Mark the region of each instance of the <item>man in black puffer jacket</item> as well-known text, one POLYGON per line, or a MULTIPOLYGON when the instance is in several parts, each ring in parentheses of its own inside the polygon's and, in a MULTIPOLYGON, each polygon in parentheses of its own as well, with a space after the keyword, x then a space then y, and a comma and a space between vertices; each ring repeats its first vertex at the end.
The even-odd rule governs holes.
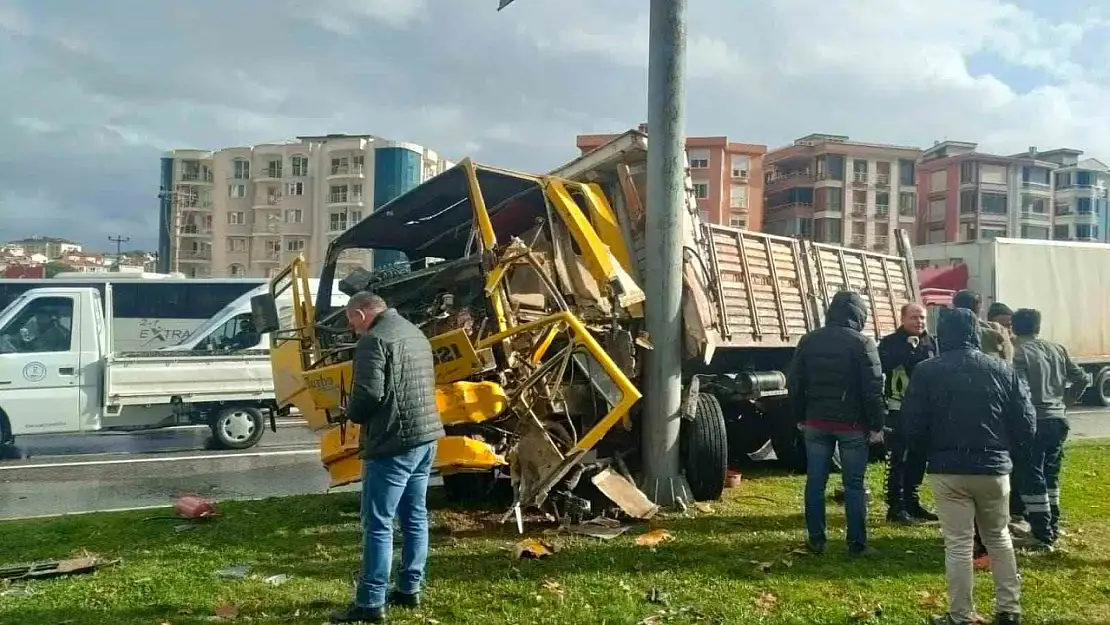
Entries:
POLYGON ((430 343, 423 333, 375 294, 360 291, 350 298, 346 311, 350 325, 360 336, 353 359, 353 382, 347 408, 347 418, 360 425, 361 456, 364 461, 362 481, 363 562, 354 604, 332 616, 332 623, 384 622, 387 602, 402 607, 417 607, 428 551, 429 530, 426 495, 438 439, 445 435, 436 404, 434 364, 430 343), (387 596, 393 552, 392 545, 394 515, 399 517, 404 541, 397 589, 387 596))
POLYGON ((972 623, 975 617, 973 601, 973 539, 976 520, 991 558, 999 625, 1017 625, 1020 617, 1020 581, 1008 526, 1011 461, 1010 449, 1030 444, 1037 422, 1027 387, 1010 365, 981 351, 979 322, 974 313, 965 309, 942 310, 937 333, 940 355, 917 365, 901 405, 911 444, 925 451, 945 545, 949 612, 933 622, 947 625, 972 623))
POLYGON ((807 548, 814 553, 824 553, 826 540, 825 493, 834 451, 839 446, 845 497, 848 550, 853 555, 867 554, 865 473, 869 456, 869 444, 881 441, 886 413, 881 366, 875 341, 861 333, 866 324, 867 310, 865 301, 855 292, 839 292, 830 302, 824 327, 807 334, 798 343, 788 374, 789 395, 796 420, 805 426, 807 473, 804 508, 808 536, 807 548))

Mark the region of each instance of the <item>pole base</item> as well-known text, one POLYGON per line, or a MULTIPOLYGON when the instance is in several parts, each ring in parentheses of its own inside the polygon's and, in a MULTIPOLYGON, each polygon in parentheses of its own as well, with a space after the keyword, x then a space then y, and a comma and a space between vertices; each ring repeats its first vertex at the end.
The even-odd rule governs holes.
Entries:
POLYGON ((662 507, 678 507, 680 501, 687 505, 692 505, 694 500, 687 482, 683 475, 668 477, 645 477, 641 489, 652 502, 662 507))

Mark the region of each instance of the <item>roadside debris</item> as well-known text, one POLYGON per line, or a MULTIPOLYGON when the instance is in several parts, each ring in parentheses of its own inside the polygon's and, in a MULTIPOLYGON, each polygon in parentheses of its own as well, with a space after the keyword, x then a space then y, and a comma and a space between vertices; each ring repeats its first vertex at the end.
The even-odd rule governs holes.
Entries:
POLYGON ((27 564, 14 564, 0 566, 0 579, 6 580, 43 579, 64 576, 90 573, 105 567, 112 566, 119 563, 120 559, 108 560, 95 555, 85 555, 85 556, 58 561, 43 561, 27 564))
POLYGON ((238 611, 236 607, 230 604, 225 604, 215 608, 214 615, 215 619, 220 620, 234 620, 238 615, 238 611))
POLYGON ((218 577, 224 579, 235 579, 239 580, 246 579, 250 574, 251 569, 250 565, 244 564, 239 564, 220 570, 214 574, 218 577))
POLYGON ((731 469, 727 472, 725 488, 730 489, 739 487, 742 482, 742 474, 731 469))
POLYGON ((653 548, 662 543, 674 540, 673 534, 664 529, 658 528, 649 531, 637 537, 635 544, 638 546, 649 547, 653 548))
POLYGON ((272 586, 279 586, 287 582, 291 579, 291 576, 284 574, 277 574, 264 578, 263 581, 265 583, 272 586))
POLYGON ((591 479, 592 483, 607 497, 619 506, 624 513, 635 519, 649 520, 660 510, 659 506, 651 502, 645 494, 624 476, 610 468, 606 468, 595 475, 591 479))
POLYGON ((178 498, 175 503, 174 508, 175 512, 182 518, 192 520, 206 519, 217 515, 214 504, 207 500, 197 496, 187 495, 178 498))
POLYGON ((513 555, 515 559, 539 559, 551 555, 555 550, 552 544, 543 541, 529 538, 521 541, 514 546, 513 551, 513 555))
POLYGON ((774 610, 778 605, 778 599, 776 595, 768 592, 764 592, 754 599, 753 604, 759 609, 766 612, 774 610))

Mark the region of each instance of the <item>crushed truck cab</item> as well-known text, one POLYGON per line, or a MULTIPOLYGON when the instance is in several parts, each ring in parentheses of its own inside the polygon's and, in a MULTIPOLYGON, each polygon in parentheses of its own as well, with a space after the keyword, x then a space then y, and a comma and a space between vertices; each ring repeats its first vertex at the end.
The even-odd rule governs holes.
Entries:
MULTIPOLYGON (((482 166, 466 160, 385 205, 343 233, 328 247, 315 302, 310 301, 306 265, 297 259, 270 282, 270 292, 252 303, 257 328, 270 333, 275 395, 280 406, 294 405, 321 439, 321 458, 335 487, 361 480, 358 428, 345 418, 355 343, 343 310, 330 306, 334 279, 343 293, 372 290, 426 333, 434 350, 437 405, 448 436, 440 442, 435 465, 451 496, 485 498, 497 476, 512 483, 515 500, 509 512, 538 507, 561 521, 572 521, 614 505, 636 517, 653 513, 633 481, 640 464, 642 370, 653 349, 645 328, 642 281, 647 253, 644 232, 647 136, 632 131, 544 176, 482 166), (345 260, 349 250, 395 250, 406 254, 408 261, 368 271, 345 260), (291 291, 295 310, 289 322, 278 319, 273 301, 291 291)), ((871 308, 867 332, 876 337, 895 329, 899 307, 918 298, 907 241, 900 257, 849 249, 702 223, 690 180, 684 220, 683 311, 684 348, 681 462, 691 490, 682 499, 712 500, 722 494, 731 453, 754 451, 771 441, 779 457, 798 459, 801 436, 785 405, 785 368, 801 335, 821 325, 828 300, 842 288, 858 291, 871 308)))

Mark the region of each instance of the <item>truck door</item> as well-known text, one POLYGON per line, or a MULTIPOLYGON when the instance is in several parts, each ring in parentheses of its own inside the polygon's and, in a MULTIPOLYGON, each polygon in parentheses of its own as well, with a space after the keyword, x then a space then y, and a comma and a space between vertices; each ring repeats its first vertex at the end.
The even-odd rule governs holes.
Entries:
POLYGON ((0 405, 8 416, 15 435, 76 432, 80 430, 80 341, 79 330, 80 299, 72 295, 43 295, 28 299, 22 309, 14 313, 0 330, 0 405))

